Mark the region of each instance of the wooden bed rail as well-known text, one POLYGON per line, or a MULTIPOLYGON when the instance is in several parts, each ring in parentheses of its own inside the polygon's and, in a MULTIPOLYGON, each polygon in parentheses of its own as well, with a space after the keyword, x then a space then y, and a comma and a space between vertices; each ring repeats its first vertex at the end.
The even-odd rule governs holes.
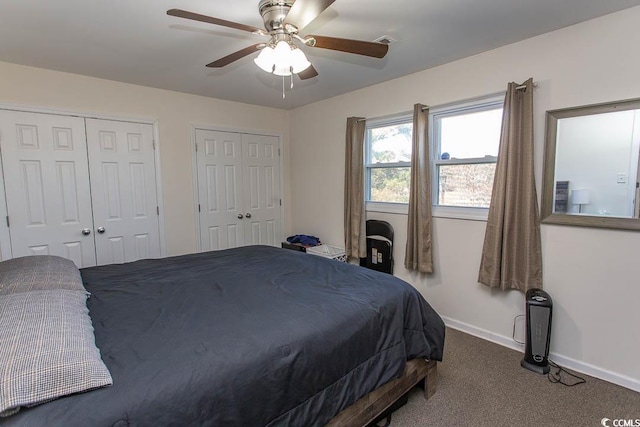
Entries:
POLYGON ((404 373, 400 378, 393 380, 363 397, 331 419, 326 427, 361 427, 367 425, 411 389, 424 380, 424 396, 427 400, 435 393, 437 384, 437 366, 435 361, 427 361, 423 359, 412 359, 406 364, 404 373))

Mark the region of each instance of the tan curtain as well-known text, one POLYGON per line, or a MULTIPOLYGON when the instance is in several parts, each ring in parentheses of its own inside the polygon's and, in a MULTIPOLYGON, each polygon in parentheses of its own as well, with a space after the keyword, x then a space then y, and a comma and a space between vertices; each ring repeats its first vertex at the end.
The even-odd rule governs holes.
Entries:
POLYGON ((344 212, 345 252, 347 257, 366 258, 364 186, 364 143, 366 122, 364 118, 351 117, 347 119, 346 142, 344 212))
POLYGON ((509 83, 505 100, 500 145, 486 230, 478 281, 490 287, 498 287, 504 290, 517 289, 525 292, 530 288, 542 288, 542 266, 539 215, 534 176, 533 141, 533 80, 529 79, 518 89, 517 83, 509 83))
POLYGON ((404 264, 407 269, 427 273, 433 273, 432 247, 433 245, 432 236, 431 191, 429 143, 428 134, 429 130, 428 123, 429 112, 428 108, 421 104, 415 104, 413 116, 413 140, 411 164, 410 194, 408 214, 408 221, 406 251, 404 264))

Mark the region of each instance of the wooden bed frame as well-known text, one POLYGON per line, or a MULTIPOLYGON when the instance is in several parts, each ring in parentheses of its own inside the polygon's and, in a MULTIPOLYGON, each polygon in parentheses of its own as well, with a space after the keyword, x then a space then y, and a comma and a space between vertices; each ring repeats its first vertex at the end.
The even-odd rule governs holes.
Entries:
POLYGON ((363 397, 331 419, 326 427, 361 427, 367 425, 411 389, 424 380, 424 396, 427 400, 435 393, 437 382, 437 368, 436 361, 428 361, 420 358, 408 361, 403 374, 400 378, 393 380, 363 397))

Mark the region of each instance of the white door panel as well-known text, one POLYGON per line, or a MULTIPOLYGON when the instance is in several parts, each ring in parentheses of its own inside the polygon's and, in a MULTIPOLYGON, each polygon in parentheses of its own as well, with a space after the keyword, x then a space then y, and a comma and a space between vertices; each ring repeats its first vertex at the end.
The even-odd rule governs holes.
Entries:
POLYGON ((0 116, 0 137, 7 207, 10 223, 10 238, 13 257, 32 255, 59 255, 73 260, 79 268, 96 265, 93 234, 83 235, 82 230, 93 230, 84 120, 76 117, 9 111, 1 111, 0 116))
POLYGON ((242 205, 242 162, 241 153, 242 148, 240 134, 234 133, 196 129, 198 185, 198 191, 201 247, 203 251, 233 248, 244 244, 243 220, 237 216, 243 216, 242 205))
POLYGON ((243 146, 243 175, 247 181, 244 187, 245 227, 245 238, 248 244, 262 244, 276 246, 280 243, 281 214, 280 199, 280 164, 278 150, 279 138, 272 136, 242 134, 243 146))
POLYGON ((91 190, 94 216, 96 251, 98 265, 127 262, 147 258, 156 258, 160 256, 158 209, 156 190, 155 162, 152 125, 146 124, 94 119, 86 119, 88 153, 91 176, 91 190))

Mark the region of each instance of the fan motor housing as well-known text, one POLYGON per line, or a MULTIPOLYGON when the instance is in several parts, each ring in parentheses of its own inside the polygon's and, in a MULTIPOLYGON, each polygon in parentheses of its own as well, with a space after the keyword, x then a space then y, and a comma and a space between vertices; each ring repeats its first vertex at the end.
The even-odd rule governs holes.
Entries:
POLYGON ((266 30, 271 32, 284 30, 283 26, 283 22, 294 3, 296 0, 261 0, 259 4, 259 11, 263 19, 266 30))

